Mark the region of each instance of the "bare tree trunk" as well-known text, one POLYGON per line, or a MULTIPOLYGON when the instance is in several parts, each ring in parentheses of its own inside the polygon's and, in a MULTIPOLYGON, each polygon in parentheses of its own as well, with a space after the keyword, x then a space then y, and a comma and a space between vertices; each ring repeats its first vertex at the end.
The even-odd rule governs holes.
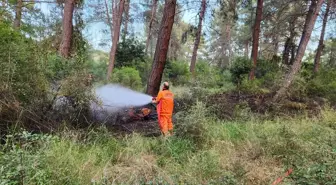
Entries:
POLYGON ((291 46, 291 56, 290 60, 289 65, 293 65, 294 61, 295 62, 296 51, 297 47, 296 49, 296 44, 293 42, 295 41, 292 42, 290 48, 291 46))
POLYGON ((64 11, 63 15, 62 38, 61 44, 59 50, 60 55, 66 58, 68 58, 70 55, 71 44, 73 29, 73 22, 72 24, 74 8, 76 2, 75 1, 77 0, 68 0, 66 1, 65 2, 64 11))
POLYGON ((273 40, 274 44, 274 48, 273 55, 277 55, 278 54, 279 46, 279 36, 280 35, 276 34, 273 39, 275 40, 273 40))
POLYGON ((174 20, 176 5, 176 0, 165 0, 165 3, 163 15, 159 32, 152 67, 151 73, 148 80, 147 87, 147 91, 146 91, 149 95, 156 96, 159 90, 163 72, 166 62, 168 48, 173 25, 174 24, 174 20))
POLYGON ((196 62, 197 55, 197 51, 199 46, 201 34, 202 28, 202 24, 204 17, 204 16, 206 9, 206 0, 202 0, 200 13, 199 18, 198 28, 196 34, 195 42, 194 45, 193 52, 191 60, 190 68, 190 72, 194 73, 196 62))
POLYGON ((23 2, 22 0, 18 0, 16 6, 15 16, 14 23, 14 27, 15 29, 19 29, 21 25, 22 10, 23 6, 23 2))
POLYGON ((245 57, 248 57, 249 53, 249 40, 246 40, 245 43, 245 57))
POLYGON ((263 0, 258 0, 257 4, 256 19, 254 27, 253 36, 253 41, 251 57, 253 61, 253 66, 252 68, 249 76, 250 80, 253 80, 255 77, 255 69, 257 64, 258 54, 259 38, 260 30, 260 26, 262 18, 263 2, 263 0))
POLYGON ((291 21, 290 20, 289 29, 290 34, 289 37, 286 41, 283 53, 283 63, 287 65, 289 65, 291 64, 290 59, 290 53, 291 55, 291 62, 295 57, 295 26, 297 19, 297 17, 293 17, 291 21))
POLYGON ((226 27, 226 47, 228 52, 227 59, 227 64, 230 65, 230 62, 232 61, 230 61, 232 53, 231 44, 231 23, 228 23, 226 27))
POLYGON ((3 0, 1 1, 2 5, 1 4, 2 8, 0 12, 0 21, 1 23, 4 19, 4 15, 6 12, 7 5, 6 4, 6 0, 3 0))
POLYGON ((331 0, 328 0, 326 9, 323 20, 323 24, 320 37, 319 43, 316 54, 314 61, 314 73, 317 73, 319 69, 320 60, 322 53, 322 52, 324 48, 324 38, 326 25, 328 20, 328 16, 330 8, 331 0))
POLYGON ((276 101, 281 97, 282 97, 288 88, 291 84, 297 72, 300 70, 301 66, 301 61, 302 59, 308 43, 310 39, 312 31, 314 27, 317 17, 322 5, 323 1, 323 0, 312 0, 312 2, 309 8, 308 14, 307 14, 304 27, 303 32, 298 49, 297 54, 295 58, 295 62, 293 64, 290 72, 286 77, 281 88, 278 90, 273 100, 276 101))
POLYGON ((109 60, 109 64, 107 74, 107 80, 109 80, 111 76, 114 66, 115 58, 117 47, 119 40, 121 24, 122 20, 122 16, 124 11, 125 0, 120 0, 118 5, 115 1, 114 3, 113 10, 112 9, 113 19, 113 31, 112 46, 110 51, 109 60))
POLYGON ((283 56, 282 59, 284 64, 289 65, 289 55, 291 47, 291 43, 290 38, 287 38, 284 46, 283 56))
POLYGON ((148 50, 148 47, 151 40, 152 35, 152 31, 153 21, 155 20, 156 14, 157 4, 158 0, 153 0, 152 8, 151 13, 151 19, 150 19, 148 31, 146 45, 145 51, 147 54, 148 50))
POLYGON ((125 39, 128 33, 128 29, 129 17, 130 4, 130 0, 125 0, 125 17, 124 28, 123 39, 125 39))

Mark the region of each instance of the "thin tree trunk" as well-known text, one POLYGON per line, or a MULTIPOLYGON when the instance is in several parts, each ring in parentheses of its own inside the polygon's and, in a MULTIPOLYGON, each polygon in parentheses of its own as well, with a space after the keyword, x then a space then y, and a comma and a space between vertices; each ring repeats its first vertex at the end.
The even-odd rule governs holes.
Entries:
POLYGON ((123 40, 125 39, 128 33, 128 29, 129 17, 130 1, 131 0, 125 0, 125 18, 124 27, 123 40))
POLYGON ((289 65, 293 65, 294 61, 295 62, 296 51, 297 47, 296 49, 296 44, 293 42, 295 41, 292 42, 290 48, 291 46, 291 56, 290 60, 289 65))
POLYGON ((245 44, 245 57, 248 57, 249 53, 249 40, 246 40, 244 46, 245 44))
POLYGON ((291 43, 290 38, 287 38, 284 46, 283 57, 282 56, 283 62, 284 64, 289 65, 289 56, 291 45, 291 43))
POLYGON ((298 17, 293 17, 293 18, 290 22, 289 28, 290 28, 289 32, 290 32, 289 38, 286 41, 283 54, 283 63, 287 65, 290 65, 291 63, 293 58, 294 60, 295 56, 295 40, 294 42, 295 36, 295 26, 297 18, 298 17), (290 61, 290 52, 291 54, 291 62, 290 61))
POLYGON ((273 55, 277 56, 279 48, 279 36, 277 33, 274 37, 274 41, 273 39, 274 44, 274 48, 273 55))
POLYGON ((193 50, 192 59, 191 57, 190 72, 194 73, 196 63, 197 53, 200 41, 201 34, 202 30, 202 24, 204 17, 204 16, 206 9, 206 0, 202 0, 200 13, 199 18, 198 29, 197 29, 195 41, 193 50))
POLYGON ((227 64, 230 65, 230 61, 232 53, 231 46, 231 23, 228 23, 226 26, 226 47, 228 52, 227 59, 227 64))
POLYGON ((109 64, 107 74, 107 80, 109 80, 111 76, 114 66, 115 58, 117 47, 119 40, 121 24, 122 20, 122 16, 124 11, 125 0, 120 0, 118 5, 116 4, 112 11, 113 17, 113 31, 112 46, 110 52, 109 60, 109 64))
POLYGON ((73 15, 75 3, 76 0, 68 0, 66 1, 65 2, 64 11, 63 15, 62 38, 61 44, 59 50, 60 55, 66 58, 68 58, 70 55, 71 44, 73 29, 73 25, 72 21, 73 19, 73 15))
POLYGON ((285 94, 286 91, 291 84, 297 72, 300 70, 301 66, 301 61, 302 59, 308 43, 310 39, 312 31, 314 27, 317 17, 322 5, 323 1, 324 0, 316 0, 318 1, 312 0, 308 13, 306 17, 305 24, 300 42, 294 64, 293 64, 290 72, 286 77, 281 88, 278 90, 273 100, 276 101, 285 94))
POLYGON ((331 0, 328 0, 325 15, 324 13, 323 24, 320 37, 319 43, 316 54, 314 61, 314 73, 317 73, 319 69, 320 60, 322 53, 322 52, 324 48, 324 38, 326 25, 328 20, 328 16, 330 8, 331 0))
POLYGON ((151 12, 151 16, 149 24, 148 32, 147 36, 146 45, 145 51, 147 54, 148 50, 148 47, 151 40, 152 34, 152 29, 153 23, 155 19, 156 15, 157 5, 158 0, 153 0, 152 8, 151 12))
POLYGON ((250 80, 253 80, 255 77, 255 69, 257 64, 258 54, 259 41, 260 27, 261 22, 262 18, 263 2, 263 0, 258 0, 257 7, 256 15, 256 19, 254 27, 253 36, 253 41, 251 57, 253 62, 253 66, 252 68, 249 76, 250 80))
POLYGON ((23 6, 23 2, 22 0, 18 0, 16 6, 15 16, 14 23, 14 27, 15 29, 19 29, 21 25, 22 10, 23 6))
POLYGON ((166 63, 168 47, 169 47, 169 43, 173 25, 174 24, 174 20, 176 5, 176 0, 165 0, 165 3, 163 15, 159 32, 154 57, 151 73, 148 80, 147 87, 147 91, 146 91, 149 95, 156 96, 159 90, 163 72, 166 63))
POLYGON ((2 5, 2 10, 0 12, 0 21, 1 23, 4 19, 4 14, 6 14, 6 10, 7 6, 6 5, 6 0, 3 0, 1 1, 2 5))

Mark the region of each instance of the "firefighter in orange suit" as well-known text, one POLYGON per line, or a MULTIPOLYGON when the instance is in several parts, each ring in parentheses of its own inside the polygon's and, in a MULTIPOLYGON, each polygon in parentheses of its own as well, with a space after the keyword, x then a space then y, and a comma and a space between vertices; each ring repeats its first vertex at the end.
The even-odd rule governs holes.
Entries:
POLYGON ((165 136, 169 136, 172 134, 173 128, 172 117, 174 105, 174 94, 170 91, 169 90, 169 86, 168 82, 164 82, 162 91, 159 92, 156 98, 153 98, 153 103, 157 103, 157 109, 159 125, 162 133, 165 136))

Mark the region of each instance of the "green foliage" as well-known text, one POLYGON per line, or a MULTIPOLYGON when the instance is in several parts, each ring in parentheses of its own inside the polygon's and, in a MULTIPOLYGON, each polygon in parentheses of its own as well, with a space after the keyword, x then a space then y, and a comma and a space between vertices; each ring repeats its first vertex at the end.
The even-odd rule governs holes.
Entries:
POLYGON ((189 68, 187 63, 182 61, 168 61, 166 65, 165 70, 164 72, 166 77, 175 85, 183 85, 187 83, 188 83, 190 76, 189 68))
POLYGON ((145 47, 144 45, 134 38, 128 38, 118 43, 118 47, 117 49, 115 66, 116 68, 127 67, 135 67, 139 65, 140 63, 144 63, 145 61, 145 55, 144 51, 145 47))
POLYGON ((38 56, 39 54, 36 46, 31 39, 26 38, 18 32, 13 30, 10 26, 0 23, 0 67, 2 71, 0 74, 0 91, 8 91, 12 92, 15 97, 22 103, 26 103, 26 104, 34 102, 37 99, 44 97, 44 92, 46 91, 47 85, 46 79, 43 73, 42 64, 38 56))
POLYGON ((115 69, 113 73, 111 81, 114 82, 119 83, 124 86, 137 90, 138 90, 142 88, 141 77, 140 79, 139 71, 134 68, 128 67, 123 67, 120 69, 115 69))
POLYGON ((143 84, 146 84, 151 71, 152 63, 154 61, 150 60, 152 59, 146 58, 144 62, 140 62, 138 63, 137 61, 136 69, 139 71, 141 79, 143 84))
POLYGON ((0 185, 9 185, 20 184, 24 183, 31 184, 46 184, 50 183, 51 174, 49 169, 45 167, 44 159, 40 156, 43 156, 44 151, 42 150, 47 149, 47 145, 58 140, 58 138, 54 136, 50 135, 34 134, 24 131, 17 134, 7 135, 6 140, 6 144, 0 147, 0 185))
POLYGON ((230 76, 229 71, 225 70, 222 70, 210 65, 207 62, 203 61, 198 61, 196 64, 195 74, 195 78, 194 83, 198 86, 206 88, 216 88, 225 86, 227 87, 231 85, 230 80, 229 82, 230 76))
POLYGON ((46 57, 48 62, 47 63, 45 67, 45 73, 47 76, 49 80, 59 80, 63 79, 67 77, 76 71, 84 70, 82 69, 85 68, 85 64, 75 59, 66 59, 56 54, 52 54, 54 55, 49 55, 46 57))
POLYGON ((335 69, 330 69, 322 68, 318 73, 312 80, 308 82, 307 87, 308 94, 311 95, 320 97, 324 97, 328 99, 333 103, 335 103, 336 101, 336 80, 335 82, 336 77, 336 73, 335 69))
MULTIPOLYGON (((278 60, 277 62, 277 58, 275 58, 272 60, 259 59, 257 62, 257 65, 255 73, 256 78, 261 78, 265 77, 269 74, 271 74, 273 75, 280 71, 279 62, 278 60)), ((268 75, 269 79, 267 80, 269 80, 272 78, 269 76, 268 75)))
POLYGON ((244 79, 248 78, 248 75, 251 70, 252 66, 252 61, 246 58, 239 57, 235 59, 235 60, 230 68, 231 76, 231 81, 235 84, 239 86, 242 82, 244 79))
POLYGON ((140 135, 136 133, 125 136, 115 137, 104 127, 95 128, 89 131, 69 130, 59 133, 55 136, 47 134, 34 134, 24 131, 7 135, 5 144, 0 146, 0 184, 109 184, 113 183, 120 184, 157 184, 161 183, 166 184, 197 184, 201 181, 205 184, 267 184, 275 180, 291 167, 294 172, 283 180, 288 184, 335 184, 336 165, 334 160, 336 156, 336 136, 335 127, 331 127, 336 121, 335 111, 326 111, 320 119, 287 119, 269 120, 219 121, 209 117, 208 110, 202 103, 198 102, 192 109, 179 115, 175 127, 175 135, 167 139, 146 137, 140 135))
POLYGON ((200 102, 198 102, 184 115, 179 115, 178 121, 176 124, 176 135, 181 138, 191 140, 198 147, 204 147, 209 141, 209 136, 207 131, 206 118, 208 112, 204 104, 200 102))
POLYGON ((103 61, 97 61, 89 60, 87 64, 88 66, 88 70, 89 70, 91 74, 93 74, 95 83, 96 82, 101 82, 105 80, 106 79, 106 75, 108 66, 107 62, 103 61))

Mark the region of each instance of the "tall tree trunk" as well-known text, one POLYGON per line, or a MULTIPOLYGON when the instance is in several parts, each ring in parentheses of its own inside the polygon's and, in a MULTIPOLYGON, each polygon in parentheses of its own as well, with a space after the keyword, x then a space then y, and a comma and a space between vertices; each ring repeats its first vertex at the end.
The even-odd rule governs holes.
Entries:
POLYGON ((257 64, 258 54, 259 41, 260 27, 261 22, 262 18, 263 2, 263 0, 258 0, 257 5, 256 17, 253 34, 253 41, 251 57, 253 62, 253 66, 252 68, 249 76, 250 80, 253 80, 255 77, 255 69, 257 64))
POLYGON ((1 23, 4 19, 4 14, 6 14, 6 10, 7 6, 6 4, 6 0, 2 0, 1 3, 2 8, 0 10, 0 21, 1 23))
POLYGON ((324 0, 312 0, 308 13, 306 17, 305 24, 300 42, 295 60, 290 72, 286 77, 281 88, 278 90, 273 100, 276 101, 281 97, 282 97, 288 88, 291 84, 297 72, 300 70, 301 66, 301 61, 302 59, 308 43, 310 39, 312 31, 314 27, 317 17, 322 5, 323 1, 324 0))
POLYGON ((113 29, 112 46, 110 51, 109 60, 109 64, 107 74, 107 80, 109 80, 111 76, 114 66, 116 52, 117 50, 117 46, 119 41, 120 31, 122 21, 122 17, 124 10, 125 0, 120 0, 118 6, 116 2, 113 3, 115 3, 115 7, 112 6, 113 8, 112 12, 113 16, 113 29))
POLYGON ((193 52, 191 60, 190 68, 190 72, 194 73, 196 63, 197 53, 200 41, 201 34, 202 28, 202 24, 204 17, 204 16, 206 9, 206 0, 202 0, 200 12, 199 18, 198 29, 197 29, 195 41, 194 45, 193 52))
POLYGON ((330 11, 331 0, 328 0, 326 9, 323 20, 323 24, 320 37, 319 43, 316 54, 314 61, 314 73, 317 73, 319 69, 320 60, 322 53, 322 52, 324 48, 324 40, 325 30, 328 19, 329 9, 330 11))
POLYGON ((273 55, 276 55, 277 56, 279 48, 279 36, 280 35, 276 34, 273 39, 274 46, 273 55))
POLYGON ((15 16, 14 23, 14 28, 19 29, 21 25, 22 10, 23 6, 23 2, 22 0, 18 0, 16 6, 15 16))
POLYGON ((73 29, 73 24, 72 22, 73 18, 73 14, 76 0, 66 0, 65 3, 63 17, 62 28, 62 39, 61 44, 59 50, 60 55, 66 58, 68 58, 70 55, 71 44, 73 29))
POLYGON ((296 50, 295 43, 295 25, 298 18, 297 17, 293 17, 291 21, 290 20, 289 29, 290 34, 288 39, 286 41, 283 54, 283 62, 284 64, 289 65, 291 64, 293 58, 294 60, 295 56, 295 48, 296 50), (291 56, 291 62, 290 61, 290 54, 291 56))
POLYGON ((156 17, 157 5, 158 0, 153 0, 151 14, 151 16, 148 29, 146 44, 145 52, 147 53, 148 52, 148 48, 149 44, 151 41, 152 35, 152 31, 153 23, 156 17))
POLYGON ((249 53, 249 40, 246 40, 244 46, 245 44, 245 57, 248 57, 249 53))
POLYGON ((125 13, 124 32, 122 37, 124 41, 128 33, 128 29, 129 17, 130 4, 130 0, 125 0, 125 13))
POLYGON ((289 65, 289 57, 291 46, 291 42, 290 38, 287 38, 284 46, 283 56, 282 59, 284 64, 289 65))
POLYGON ((227 65, 231 66, 230 65, 230 62, 232 61, 230 61, 232 53, 231 44, 231 22, 229 22, 226 26, 226 48, 228 53, 227 58, 227 65))
POLYGON ((166 63, 167 53, 169 45, 170 38, 174 21, 175 12, 176 6, 176 0, 165 0, 165 3, 163 15, 159 32, 152 67, 151 73, 148 80, 147 87, 147 91, 146 91, 149 95, 156 96, 159 90, 163 72, 166 63))
POLYGON ((294 61, 295 63, 296 50, 297 48, 295 47, 297 47, 294 41, 292 42, 290 48, 291 46, 291 56, 290 60, 289 65, 293 65, 294 61))

